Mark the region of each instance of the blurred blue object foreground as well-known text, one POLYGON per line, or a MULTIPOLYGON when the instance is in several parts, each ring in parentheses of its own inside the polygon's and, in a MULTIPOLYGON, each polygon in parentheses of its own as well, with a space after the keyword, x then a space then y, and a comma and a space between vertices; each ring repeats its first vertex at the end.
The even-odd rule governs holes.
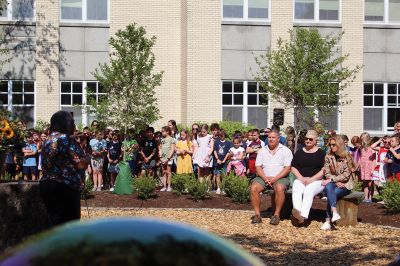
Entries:
POLYGON ((264 265, 259 259, 240 248, 231 242, 205 231, 199 230, 184 224, 169 222, 146 218, 110 218, 90 221, 73 222, 37 235, 3 256, 0 265, 38 265, 42 266, 49 265, 55 266, 100 265, 149 265, 153 266, 184 265, 233 265, 237 266, 254 265, 264 265))

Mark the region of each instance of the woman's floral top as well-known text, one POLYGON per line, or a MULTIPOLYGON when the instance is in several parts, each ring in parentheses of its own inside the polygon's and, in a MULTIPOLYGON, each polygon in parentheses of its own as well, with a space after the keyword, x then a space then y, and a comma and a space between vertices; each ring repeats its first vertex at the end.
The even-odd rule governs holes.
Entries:
POLYGON ((43 145, 42 152, 42 168, 43 176, 41 181, 48 180, 54 180, 63 183, 76 190, 80 190, 81 186, 81 180, 84 178, 83 171, 79 170, 76 166, 80 159, 85 158, 85 154, 75 139, 69 137, 65 134, 54 132, 49 137, 43 145))

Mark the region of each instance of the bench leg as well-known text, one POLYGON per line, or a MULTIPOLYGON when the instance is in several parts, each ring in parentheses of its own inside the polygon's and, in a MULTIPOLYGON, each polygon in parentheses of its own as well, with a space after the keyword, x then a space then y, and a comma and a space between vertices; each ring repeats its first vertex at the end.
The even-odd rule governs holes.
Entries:
POLYGON ((358 221, 357 222, 358 210, 358 205, 352 201, 342 199, 338 201, 337 206, 341 218, 337 223, 338 226, 343 226, 341 227, 347 226, 356 226, 358 221))

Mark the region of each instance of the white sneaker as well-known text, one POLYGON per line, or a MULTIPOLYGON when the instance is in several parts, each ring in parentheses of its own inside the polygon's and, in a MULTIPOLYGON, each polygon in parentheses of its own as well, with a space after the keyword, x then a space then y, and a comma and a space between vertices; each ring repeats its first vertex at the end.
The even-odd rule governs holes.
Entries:
POLYGON ((95 191, 97 191, 97 187, 93 187, 92 189, 93 193, 95 191))
POLYGON ((340 215, 336 212, 334 214, 333 212, 332 218, 331 220, 333 221, 331 222, 335 222, 341 219, 340 215))
POLYGON ((325 196, 321 198, 321 200, 325 200, 326 201, 327 200, 327 196, 326 198, 325 196))
POLYGON ((324 223, 321 227, 320 229, 323 230, 331 230, 331 223, 328 221, 324 222, 324 223))
POLYGON ((163 192, 167 190, 166 187, 162 187, 164 188, 160 189, 161 192, 163 192))
POLYGON ((167 192, 171 192, 172 190, 171 186, 170 188, 169 186, 167 189, 167 192))
POLYGON ((220 188, 217 188, 216 193, 217 194, 221 194, 221 192, 220 188))
POLYGON ((114 191, 114 187, 111 187, 110 190, 112 193, 114 191))
POLYGON ((101 191, 101 187, 97 187, 97 190, 95 191, 101 191))

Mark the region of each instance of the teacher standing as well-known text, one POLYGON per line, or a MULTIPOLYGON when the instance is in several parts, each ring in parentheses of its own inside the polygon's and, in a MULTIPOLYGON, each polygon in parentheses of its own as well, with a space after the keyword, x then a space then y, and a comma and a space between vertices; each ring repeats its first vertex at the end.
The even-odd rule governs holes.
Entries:
POLYGON ((80 146, 71 135, 73 134, 75 127, 74 121, 70 113, 63 111, 58 111, 51 117, 50 126, 50 135, 43 145, 42 152, 42 168, 43 176, 40 182, 40 192, 47 210, 50 226, 55 226, 73 220, 80 219, 80 193, 84 172, 88 165, 88 160, 80 146))

